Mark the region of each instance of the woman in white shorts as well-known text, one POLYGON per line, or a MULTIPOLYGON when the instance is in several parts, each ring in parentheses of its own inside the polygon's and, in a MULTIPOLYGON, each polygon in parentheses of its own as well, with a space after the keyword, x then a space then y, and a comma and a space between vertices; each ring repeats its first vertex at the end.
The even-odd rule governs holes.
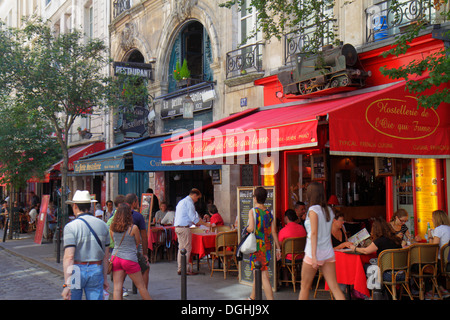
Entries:
POLYGON ((336 278, 335 261, 335 257, 331 239, 331 228, 334 215, 332 210, 328 206, 325 196, 324 188, 322 184, 317 182, 312 182, 307 189, 307 198, 310 205, 305 222, 305 226, 307 233, 307 238, 305 250, 305 255, 302 267, 301 284, 301 288, 299 296, 300 300, 308 300, 313 280, 319 266, 330 289, 337 300, 345 300, 345 296, 340 289, 336 278))

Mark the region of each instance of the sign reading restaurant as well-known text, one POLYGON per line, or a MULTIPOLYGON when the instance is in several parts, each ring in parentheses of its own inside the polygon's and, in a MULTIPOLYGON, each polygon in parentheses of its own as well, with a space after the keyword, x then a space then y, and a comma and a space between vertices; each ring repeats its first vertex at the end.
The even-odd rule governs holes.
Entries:
POLYGON ((151 64, 140 63, 128 62, 113 62, 114 74, 115 75, 121 74, 130 75, 134 75, 142 77, 151 80, 153 76, 151 64))

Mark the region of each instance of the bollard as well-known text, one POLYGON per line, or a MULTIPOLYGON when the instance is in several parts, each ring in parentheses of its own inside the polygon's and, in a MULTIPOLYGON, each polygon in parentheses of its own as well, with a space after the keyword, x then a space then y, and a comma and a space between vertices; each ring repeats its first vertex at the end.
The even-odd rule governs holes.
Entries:
POLYGON ((255 280, 254 278, 255 284, 255 300, 262 300, 262 284, 261 269, 262 265, 260 261, 255 261, 254 266, 255 264, 255 270, 254 274, 255 280))
POLYGON ((183 248, 180 252, 181 254, 181 300, 187 300, 187 288, 186 284, 187 280, 186 271, 186 256, 187 250, 183 248))

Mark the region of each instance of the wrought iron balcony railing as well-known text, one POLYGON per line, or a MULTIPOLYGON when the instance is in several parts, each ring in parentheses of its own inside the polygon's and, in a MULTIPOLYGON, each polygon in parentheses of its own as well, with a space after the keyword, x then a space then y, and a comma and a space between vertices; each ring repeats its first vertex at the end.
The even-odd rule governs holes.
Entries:
POLYGON ((235 50, 231 51, 226 54, 226 68, 227 66, 226 75, 227 79, 238 76, 262 71, 262 51, 263 43, 258 43, 256 44, 248 45, 235 50))
POLYGON ((113 19, 117 17, 122 13, 128 10, 132 7, 133 3, 132 4, 133 0, 115 0, 113 3, 113 19))
POLYGON ((441 15, 439 10, 443 10, 445 6, 435 5, 439 2, 428 0, 410 0, 408 1, 400 1, 396 8, 391 7, 391 1, 381 1, 369 7, 365 10, 366 16, 366 42, 373 42, 383 40, 395 35, 401 33, 411 25, 419 22, 427 24, 443 23, 445 18, 441 15))
MULTIPOLYGON (((295 61, 296 54, 303 52, 305 48, 309 48, 313 40, 316 29, 316 25, 312 25, 305 28, 303 32, 296 31, 286 34, 284 38, 285 42, 284 59, 285 66, 295 61)), ((335 23, 335 19, 324 22, 322 33, 323 31, 323 37, 314 41, 320 41, 319 46, 323 46, 327 45, 332 44, 333 40, 333 24, 335 23)))

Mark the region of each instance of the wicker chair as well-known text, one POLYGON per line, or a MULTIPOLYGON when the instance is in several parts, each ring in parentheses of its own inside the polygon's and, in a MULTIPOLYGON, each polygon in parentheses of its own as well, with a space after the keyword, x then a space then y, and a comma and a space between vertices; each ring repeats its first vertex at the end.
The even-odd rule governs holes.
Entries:
POLYGON ((295 237, 284 239, 282 243, 281 254, 282 252, 281 261, 281 267, 285 268, 289 271, 291 278, 290 280, 282 280, 279 282, 288 282, 292 283, 294 292, 296 291, 296 282, 300 283, 300 280, 297 280, 297 268, 302 265, 303 260, 304 250, 306 242, 306 237, 295 237), (286 256, 291 254, 291 259, 287 259, 286 256))
POLYGON ((448 259, 450 247, 448 243, 444 245, 443 245, 440 250, 441 274, 446 280, 446 287, 449 288, 450 276, 450 264, 448 259))
POLYGON ((400 249, 391 249, 382 251, 378 257, 378 267, 380 268, 381 284, 384 285, 392 296, 393 300, 397 300, 397 285, 401 286, 400 298, 404 288, 412 301, 413 299, 409 286, 409 248, 404 248, 400 249))
POLYGON ((214 271, 223 271, 224 279, 226 279, 227 273, 229 271, 238 271, 238 265, 236 255, 236 249, 238 244, 238 240, 237 229, 232 231, 222 232, 217 234, 216 238, 215 251, 210 253, 212 261, 211 266, 211 278, 214 271), (216 268, 214 263, 217 258, 221 262, 222 268, 216 268), (231 269, 231 260, 234 262, 236 269, 231 269))
POLYGON ((425 289, 424 283, 425 279, 430 279, 433 287, 432 292, 433 298, 436 290, 439 296, 439 300, 443 298, 438 287, 437 278, 439 244, 421 243, 415 243, 409 247, 410 253, 410 276, 419 288, 419 299, 424 301, 425 289))

